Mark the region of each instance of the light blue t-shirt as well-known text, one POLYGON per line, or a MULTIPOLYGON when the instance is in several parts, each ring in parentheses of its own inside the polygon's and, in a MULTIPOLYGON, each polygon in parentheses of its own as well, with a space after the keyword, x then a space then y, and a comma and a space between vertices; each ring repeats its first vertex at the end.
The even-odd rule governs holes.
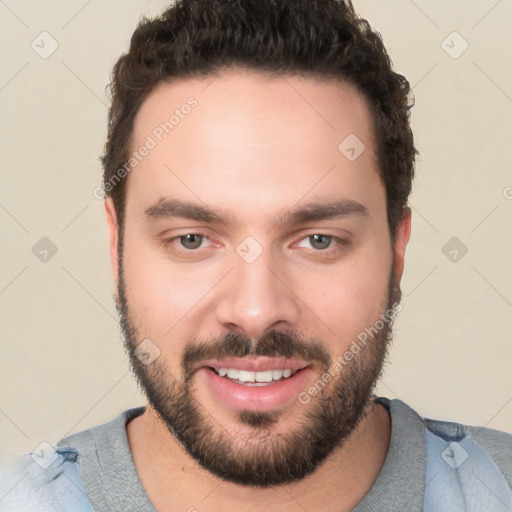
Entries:
MULTIPOLYGON (((469 427, 461 424, 424 419, 400 400, 375 399, 387 408, 391 417, 391 437, 387 456, 376 481, 362 501, 355 507, 354 512, 510 512, 512 508, 512 435, 487 428, 469 427)), ((130 452, 126 431, 127 422, 144 412, 144 406, 122 412, 111 422, 69 436, 61 440, 53 447, 49 445, 27 455, 8 471, 4 471, 0 488, 0 512, 55 512, 59 511, 74 512, 156 512, 141 483, 130 452)))

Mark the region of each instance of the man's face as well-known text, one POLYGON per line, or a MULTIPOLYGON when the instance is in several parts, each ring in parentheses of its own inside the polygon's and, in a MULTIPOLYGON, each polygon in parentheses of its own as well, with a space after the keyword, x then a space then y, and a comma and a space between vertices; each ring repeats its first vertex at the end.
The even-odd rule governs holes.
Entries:
MULTIPOLYGON (((217 476, 243 484, 265 486, 296 480, 310 473, 349 436, 366 410, 386 352, 392 324, 388 321, 355 352, 353 342, 399 299, 398 288, 408 234, 408 219, 398 229, 396 247, 391 246, 387 224, 385 190, 377 171, 368 109, 361 95, 351 85, 287 76, 278 78, 230 70, 216 79, 188 79, 158 86, 144 102, 135 120, 132 151, 148 144, 152 148, 128 176, 122 254, 119 271, 118 301, 126 344, 135 374, 149 398, 150 405, 191 455, 217 476), (161 127, 178 108, 179 120, 168 134, 161 127), (134 348, 141 343, 150 358, 140 361, 134 348), (192 95, 197 101, 196 107, 180 109, 192 95), (338 206, 320 212, 332 203, 338 206)), ((110 204, 111 246, 115 260, 115 218, 110 204)))

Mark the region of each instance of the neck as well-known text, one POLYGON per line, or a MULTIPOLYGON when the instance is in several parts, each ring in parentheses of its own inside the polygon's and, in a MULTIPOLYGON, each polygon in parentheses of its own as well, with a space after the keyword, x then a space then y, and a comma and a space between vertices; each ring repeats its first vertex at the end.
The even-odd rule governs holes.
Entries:
POLYGON ((367 407, 363 418, 347 440, 312 474, 297 482, 267 489, 247 487, 221 480, 197 464, 185 451, 151 407, 147 406, 145 413, 128 423, 127 428, 128 442, 139 477, 151 501, 159 512, 165 512, 177 509, 206 512, 222 510, 226 512, 237 511, 265 512, 269 510, 291 511, 300 508, 312 510, 322 503, 322 511, 348 511, 354 508, 368 492, 375 481, 385 460, 389 444, 391 427, 389 415, 383 406, 372 402, 367 407))

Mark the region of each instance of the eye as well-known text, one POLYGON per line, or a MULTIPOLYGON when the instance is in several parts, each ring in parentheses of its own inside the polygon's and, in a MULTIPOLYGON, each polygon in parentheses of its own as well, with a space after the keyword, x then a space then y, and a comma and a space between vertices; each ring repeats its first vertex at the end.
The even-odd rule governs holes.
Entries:
POLYGON ((195 252, 199 249, 203 247, 203 242, 209 238, 201 233, 186 233, 164 240, 163 244, 165 248, 171 248, 178 253, 195 252))
POLYGON ((201 245, 204 237, 200 234, 194 233, 192 234, 188 234, 180 236, 179 239, 180 243, 187 249, 192 250, 199 248, 201 245))
POLYGON ((320 233, 317 233, 304 237, 299 244, 299 246, 303 247, 305 246, 301 245, 304 241, 308 241, 312 249, 317 252, 324 252, 329 253, 333 251, 340 251, 347 245, 346 241, 340 238, 333 235, 329 235, 320 233))
MULTIPOLYGON (((194 233, 185 233, 163 240, 164 247, 171 250, 177 254, 184 255, 194 253, 200 253, 199 249, 206 249, 210 240, 206 234, 198 232, 194 233)), ((348 244, 348 242, 336 236, 322 233, 314 233, 301 239, 296 246, 309 249, 314 253, 335 254, 342 251, 348 244), (309 247, 303 244, 308 243, 309 247)))
POLYGON ((322 250, 327 248, 331 245, 332 237, 328 235, 320 234, 309 235, 308 240, 312 243, 313 247, 313 248, 322 250))

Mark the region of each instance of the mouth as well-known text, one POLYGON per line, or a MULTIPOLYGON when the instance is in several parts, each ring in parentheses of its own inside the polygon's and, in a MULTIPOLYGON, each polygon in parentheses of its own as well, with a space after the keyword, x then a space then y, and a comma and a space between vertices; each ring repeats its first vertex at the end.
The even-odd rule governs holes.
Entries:
POLYGON ((263 371, 254 371, 240 370, 236 368, 219 368, 207 367, 221 377, 226 378, 238 384, 248 386, 267 386, 273 383, 285 380, 295 375, 299 370, 292 370, 291 368, 267 370, 263 371))
POLYGON ((313 370, 310 364, 305 361, 259 357, 255 359, 246 358, 204 362, 197 371, 199 383, 203 385, 212 399, 234 410, 249 410, 268 411, 285 405, 298 395, 305 387, 313 370))

